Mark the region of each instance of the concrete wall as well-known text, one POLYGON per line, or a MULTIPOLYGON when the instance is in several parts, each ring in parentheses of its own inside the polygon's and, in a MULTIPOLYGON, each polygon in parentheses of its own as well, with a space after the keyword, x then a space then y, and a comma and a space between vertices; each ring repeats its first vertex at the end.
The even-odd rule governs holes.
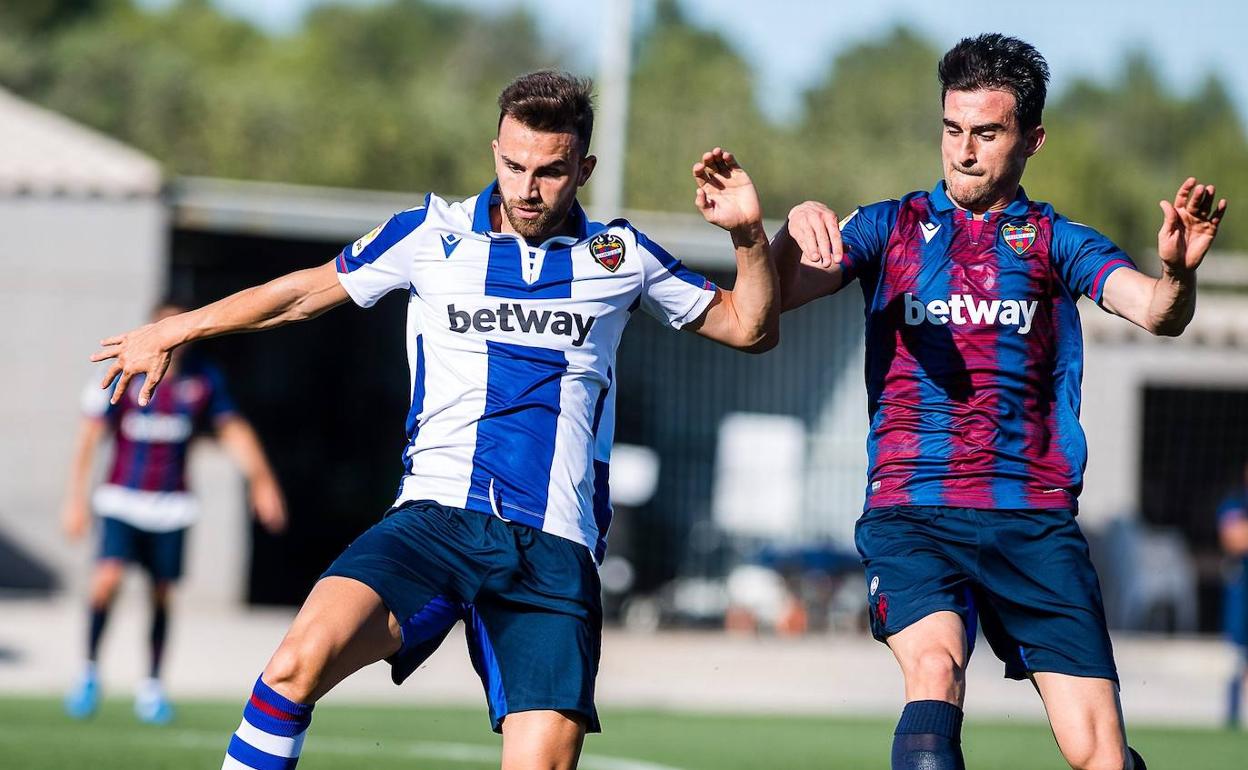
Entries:
POLYGON ((169 222, 165 204, 157 198, 122 199, 18 196, 0 198, 0 270, 6 279, 0 284, 0 360, 4 360, 4 396, 0 405, 0 531, 60 575, 65 586, 73 588, 82 580, 88 560, 89 545, 68 546, 60 534, 58 519, 73 437, 79 422, 79 396, 94 367, 86 360, 100 337, 130 328, 144 320, 163 285, 169 222))
POLYGON ((1226 335, 1240 323, 1237 317, 1248 311, 1248 297, 1229 295, 1209 295, 1201 298, 1196 320, 1180 339, 1154 338, 1138 330, 1122 319, 1112 318, 1088 302, 1082 311, 1085 328, 1085 366, 1081 422, 1088 438, 1089 458, 1081 504, 1081 521, 1085 527, 1099 528, 1117 516, 1135 516, 1139 510, 1141 445, 1144 423, 1143 391, 1149 385, 1168 386, 1248 388, 1248 351, 1238 339, 1226 335))

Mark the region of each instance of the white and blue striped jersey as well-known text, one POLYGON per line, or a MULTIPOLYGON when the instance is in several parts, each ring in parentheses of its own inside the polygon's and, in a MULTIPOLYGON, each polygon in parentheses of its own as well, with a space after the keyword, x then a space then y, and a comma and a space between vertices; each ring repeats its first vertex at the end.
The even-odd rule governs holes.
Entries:
POLYGON ((367 308, 392 289, 409 290, 407 338, 411 393, 403 476, 396 502, 426 499, 515 521, 585 545, 601 562, 611 517, 607 472, 614 425, 616 349, 627 321, 638 306, 676 329, 701 316, 715 295, 715 288, 621 218, 605 224, 589 222, 578 203, 570 213, 576 236, 555 236, 535 248, 516 235, 491 232, 490 209, 500 201, 496 182, 475 197, 453 204, 429 194, 423 206, 399 213, 342 251, 336 262, 340 280, 354 302, 367 308))

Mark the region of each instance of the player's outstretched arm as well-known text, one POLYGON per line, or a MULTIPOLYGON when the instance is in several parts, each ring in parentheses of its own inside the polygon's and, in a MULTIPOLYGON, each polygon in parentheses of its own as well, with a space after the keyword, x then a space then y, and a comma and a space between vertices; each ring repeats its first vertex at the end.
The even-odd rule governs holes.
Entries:
POLYGON ((815 201, 807 201, 793 208, 786 221, 771 243, 771 251, 778 270, 782 312, 792 310, 820 297, 835 293, 845 283, 841 267, 844 251, 837 214, 826 205, 815 201))
POLYGON ((92 361, 114 360, 100 385, 105 389, 118 378, 111 402, 118 403, 133 376, 141 374, 146 378, 139 399, 140 405, 146 405, 169 366, 171 353, 176 347, 195 340, 235 333, 261 330, 312 318, 348 300, 349 296, 338 279, 335 265, 332 261, 323 266, 297 271, 234 294, 196 310, 168 317, 125 333, 100 340, 101 349, 91 356, 92 361))
POLYGON ((284 531, 287 524, 287 515, 284 497, 258 437, 249 422, 235 413, 221 420, 216 427, 217 437, 247 477, 251 507, 257 519, 268 532, 277 533, 284 531))
POLYGON ((731 153, 716 147, 693 166, 692 172, 697 184, 695 204, 707 221, 730 232, 736 255, 737 275, 733 290, 717 289, 717 295, 703 315, 684 328, 742 351, 760 353, 775 347, 779 337, 779 305, 777 273, 769 252, 769 245, 762 223, 761 206, 753 182, 731 153))
POLYGON ((1106 308, 1156 335, 1175 336, 1181 334, 1194 315, 1196 298, 1196 272, 1212 244, 1227 208, 1227 201, 1222 199, 1214 206, 1215 186, 1200 184, 1196 178, 1188 178, 1179 187, 1173 202, 1160 201, 1164 219, 1158 234, 1158 250, 1162 263, 1162 277, 1153 279, 1132 270, 1116 270, 1106 281, 1102 301, 1106 308))
POLYGON ((90 514, 89 493, 92 464, 96 449, 107 432, 107 425, 104 420, 93 417, 85 417, 81 420, 75 441, 66 493, 61 512, 61 525, 64 533, 70 540, 76 540, 82 537, 88 530, 91 518, 90 514))

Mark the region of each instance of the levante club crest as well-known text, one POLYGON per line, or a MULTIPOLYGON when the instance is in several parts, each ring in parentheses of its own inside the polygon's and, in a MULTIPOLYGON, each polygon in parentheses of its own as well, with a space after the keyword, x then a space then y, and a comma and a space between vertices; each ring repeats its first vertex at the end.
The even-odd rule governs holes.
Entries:
POLYGON ((1027 223, 1022 225, 1006 224, 1001 227, 1001 235, 1006 242, 1017 254, 1022 255, 1034 244, 1037 236, 1037 227, 1032 223, 1027 223))
POLYGON ((603 267, 614 274, 624 259, 625 253, 625 246, 622 240, 617 236, 608 234, 599 234, 590 241, 589 250, 594 259, 603 267))

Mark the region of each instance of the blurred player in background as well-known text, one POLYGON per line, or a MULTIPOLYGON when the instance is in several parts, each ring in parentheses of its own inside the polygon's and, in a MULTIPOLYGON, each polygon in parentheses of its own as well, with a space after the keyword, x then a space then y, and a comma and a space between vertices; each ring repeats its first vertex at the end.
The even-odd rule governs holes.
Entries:
MULTIPOLYGON (((87 660, 80 678, 64 705, 74 718, 87 718, 96 711, 100 695, 97 667, 99 644, 127 564, 140 565, 151 578, 150 674, 136 690, 135 712, 144 722, 167 723, 173 711, 159 681, 167 631, 171 590, 182 573, 185 532, 199 516, 199 505, 186 487, 187 449, 195 435, 211 429, 247 476, 251 505, 263 527, 274 533, 284 530, 287 518, 282 494, 252 426, 236 411, 217 368, 182 348, 172 357, 161 394, 149 403, 139 404, 140 383, 134 382, 115 394, 102 390, 92 381, 84 395, 84 416, 78 432, 61 524, 71 540, 81 538, 90 526, 93 510, 101 544, 90 582, 90 612, 87 660), (114 437, 114 450, 106 482, 89 495, 91 469, 98 445, 110 434, 114 437)), ((173 316, 185 309, 168 303, 155 310, 153 322, 173 316)))
POLYGON ((1246 467, 1243 482, 1238 490, 1223 501, 1217 511, 1219 542, 1229 561, 1225 594, 1224 625, 1228 637, 1236 649, 1237 666, 1228 686, 1227 725, 1235 730, 1240 727, 1244 685, 1248 680, 1248 467, 1246 467))
POLYGON ((429 195, 422 206, 397 214, 323 266, 299 271, 201 308, 105 341, 95 360, 117 359, 107 377, 146 375, 142 401, 157 387, 171 351, 189 340, 306 320, 349 300, 367 308, 394 289, 408 293, 408 354, 412 388, 402 482, 394 508, 341 555, 318 582, 258 681, 225 758, 224 768, 294 768, 315 702, 355 670, 386 658, 397 684, 415 671, 461 619, 466 623, 469 653, 487 693, 491 727, 503 734, 503 768, 574 768, 586 732, 600 729, 592 695, 598 666, 602 616, 596 563, 603 557, 611 515, 607 482, 614 416, 614 356, 624 327, 638 307, 666 323, 741 350, 762 351, 774 346, 778 332, 777 283, 753 183, 730 154, 715 149, 694 166, 697 205, 706 219, 730 232, 738 266, 734 290, 724 290, 693 273, 625 220, 591 223, 575 199, 597 162, 588 152, 593 116, 588 82, 551 71, 517 78, 501 95, 498 134, 493 146, 496 180, 461 204, 429 195))
POLYGON ((1197 269, 1213 240, 1227 203, 1215 203, 1214 187, 1187 179, 1172 202, 1162 201, 1163 223, 1158 236, 1161 279, 1139 273, 1129 257, 1101 234, 1027 198, 1020 186, 1026 162, 1046 140, 1041 120, 1049 67, 1034 47, 1011 37, 984 35, 963 40, 944 56, 938 68, 942 86, 944 179, 934 189, 859 208, 841 221, 824 205, 810 201, 795 208, 772 246, 780 269, 783 308, 797 307, 859 279, 866 303, 866 372, 870 417, 868 486, 855 537, 866 572, 873 635, 891 648, 904 674, 907 703, 895 733, 891 765, 896 770, 947 770, 964 767, 960 744, 964 675, 979 624, 1010 678, 1029 678, 1040 693, 1061 752, 1071 767, 1142 770, 1144 761, 1127 745, 1118 696, 1118 681, 1097 578, 1075 518, 1087 448, 1078 417, 1083 346, 1076 303, 1080 295, 1156 334, 1178 335, 1194 315, 1197 269))

